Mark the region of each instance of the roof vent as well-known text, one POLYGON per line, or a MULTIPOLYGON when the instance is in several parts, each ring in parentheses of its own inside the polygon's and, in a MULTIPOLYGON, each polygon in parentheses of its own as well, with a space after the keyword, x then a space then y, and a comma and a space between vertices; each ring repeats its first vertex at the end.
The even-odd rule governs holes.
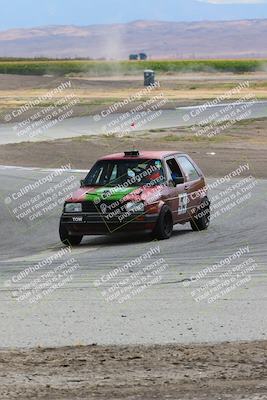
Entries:
POLYGON ((140 154, 138 150, 131 150, 133 151, 128 151, 124 152, 124 156, 127 157, 138 157, 140 154))

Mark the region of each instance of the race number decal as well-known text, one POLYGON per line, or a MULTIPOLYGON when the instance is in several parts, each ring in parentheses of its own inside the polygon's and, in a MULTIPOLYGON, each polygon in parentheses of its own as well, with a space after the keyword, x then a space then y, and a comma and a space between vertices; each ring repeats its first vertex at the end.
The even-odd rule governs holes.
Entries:
POLYGON ((182 193, 184 194, 180 194, 178 200, 179 201, 178 208, 178 215, 181 215, 186 213, 187 211, 188 198, 186 193, 182 193))

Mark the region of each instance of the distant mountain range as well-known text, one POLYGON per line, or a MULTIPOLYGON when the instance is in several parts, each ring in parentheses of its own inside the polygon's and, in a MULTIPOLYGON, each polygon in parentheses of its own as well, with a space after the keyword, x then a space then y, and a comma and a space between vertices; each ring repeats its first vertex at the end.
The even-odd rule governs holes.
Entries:
POLYGON ((130 53, 146 52, 151 59, 161 58, 165 59, 170 58, 186 59, 199 58, 242 58, 255 57, 260 58, 267 57, 267 19, 261 20, 249 20, 206 22, 172 22, 150 21, 136 21, 125 24, 95 25, 81 27, 77 26, 47 26, 28 29, 14 29, 0 32, 0 57, 56 57, 60 58, 71 57, 87 57, 95 59, 103 58, 110 59, 127 59, 130 53))

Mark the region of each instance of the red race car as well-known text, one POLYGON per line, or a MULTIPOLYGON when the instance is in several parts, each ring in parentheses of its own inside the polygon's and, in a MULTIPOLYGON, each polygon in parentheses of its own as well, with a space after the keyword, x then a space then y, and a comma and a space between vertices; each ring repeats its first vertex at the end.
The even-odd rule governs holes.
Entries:
POLYGON ((208 228, 210 217, 210 204, 207 194, 207 189, 204 176, 201 170, 189 156, 183 153, 168 151, 128 151, 123 153, 109 155, 99 159, 89 172, 85 179, 81 181, 81 187, 65 203, 60 222, 59 233, 62 242, 68 245, 79 245, 84 235, 101 235, 124 231, 149 231, 158 239, 166 239, 170 238, 175 224, 183 224, 190 222, 193 231, 200 231, 208 228))

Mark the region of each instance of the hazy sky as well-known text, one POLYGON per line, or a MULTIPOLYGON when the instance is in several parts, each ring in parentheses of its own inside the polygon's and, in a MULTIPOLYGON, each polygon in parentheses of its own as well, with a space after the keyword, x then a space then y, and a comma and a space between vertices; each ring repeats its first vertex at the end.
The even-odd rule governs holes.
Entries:
POLYGON ((140 19, 184 21, 207 20, 240 19, 250 18, 267 18, 267 0, 41 0, 0 0, 1 11, 0 18, 0 30, 12 28, 60 24, 88 25, 93 24, 126 22, 140 19))

